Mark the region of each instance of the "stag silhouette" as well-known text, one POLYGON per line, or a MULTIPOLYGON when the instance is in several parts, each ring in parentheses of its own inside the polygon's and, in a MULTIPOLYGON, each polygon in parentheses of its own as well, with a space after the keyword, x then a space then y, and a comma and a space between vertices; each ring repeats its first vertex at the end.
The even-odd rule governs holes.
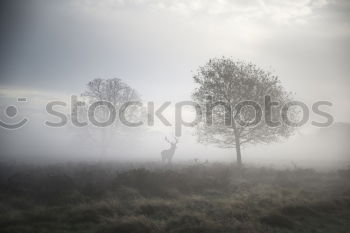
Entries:
POLYGON ((172 142, 167 139, 167 137, 165 137, 165 141, 169 143, 170 144, 170 148, 166 150, 161 151, 161 155, 162 161, 163 163, 167 161, 168 161, 169 164, 171 164, 173 156, 174 156, 175 151, 177 147, 178 140, 179 139, 175 138, 175 142, 172 142))

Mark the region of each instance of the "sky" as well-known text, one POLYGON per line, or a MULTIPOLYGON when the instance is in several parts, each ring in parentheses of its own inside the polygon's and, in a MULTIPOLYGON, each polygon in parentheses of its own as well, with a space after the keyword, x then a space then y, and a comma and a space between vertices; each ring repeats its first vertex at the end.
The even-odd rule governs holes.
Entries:
POLYGON ((349 122, 350 108, 348 102, 350 98, 350 67, 347 63, 350 59, 350 2, 346 0, 208 0, 102 0, 98 1, 86 0, 65 0, 59 1, 45 0, 2 0, 0 27, 1 32, 0 77, 0 90, 4 106, 7 100, 25 95, 37 99, 66 99, 69 95, 82 93, 89 81, 95 78, 120 78, 138 91, 145 101, 176 101, 189 100, 195 86, 192 77, 195 71, 211 58, 225 56, 235 59, 254 63, 265 69, 274 71, 278 76, 287 90, 295 93, 296 99, 303 101, 309 105, 320 100, 330 101, 334 105, 327 111, 333 114, 336 122, 349 122))
POLYGON ((341 102, 348 98, 349 76, 349 15, 350 3, 345 0, 289 0, 285 1, 269 0, 240 0, 236 1, 212 0, 171 1, 167 0, 105 0, 99 1, 77 0, 49 1, 37 0, 10 0, 2 9, 2 26, 1 85, 27 89, 36 89, 44 91, 80 92, 88 81, 96 77, 106 78, 119 77, 140 92, 145 99, 174 99, 181 98, 188 99, 194 86, 192 79, 193 71, 213 57, 227 56, 237 59, 253 62, 262 67, 276 72, 288 90, 295 92, 301 97, 309 100, 327 98, 341 102))

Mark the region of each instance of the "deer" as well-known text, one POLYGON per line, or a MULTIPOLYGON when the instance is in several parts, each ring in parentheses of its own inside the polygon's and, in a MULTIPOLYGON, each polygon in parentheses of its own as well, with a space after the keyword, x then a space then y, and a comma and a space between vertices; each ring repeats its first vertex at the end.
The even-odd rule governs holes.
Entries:
POLYGON ((171 164, 173 156, 174 156, 175 151, 177 147, 178 140, 175 136, 175 142, 172 142, 167 139, 167 137, 165 137, 165 141, 169 143, 170 144, 170 148, 166 150, 161 151, 161 156, 163 164, 166 161, 168 161, 169 164, 171 164))

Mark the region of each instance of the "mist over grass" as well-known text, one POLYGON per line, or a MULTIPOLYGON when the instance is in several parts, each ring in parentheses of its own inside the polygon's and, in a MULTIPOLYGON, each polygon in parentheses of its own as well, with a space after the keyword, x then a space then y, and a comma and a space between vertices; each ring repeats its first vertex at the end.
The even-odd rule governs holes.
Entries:
POLYGON ((286 170, 282 170, 265 167, 253 167, 239 168, 234 165, 215 163, 206 163, 194 162, 190 164, 176 165, 168 167, 155 163, 76 163, 39 166, 1 164, 0 221, 1 232, 98 232, 138 232, 237 232, 348 232, 350 224, 350 186, 348 181, 350 177, 350 170, 346 169, 335 172, 322 173, 309 169, 294 168, 286 170))

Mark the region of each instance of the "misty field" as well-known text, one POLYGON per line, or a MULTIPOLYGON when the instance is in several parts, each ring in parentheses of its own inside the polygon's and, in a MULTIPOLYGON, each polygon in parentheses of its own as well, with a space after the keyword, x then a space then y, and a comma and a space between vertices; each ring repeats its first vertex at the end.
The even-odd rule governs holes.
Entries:
POLYGON ((239 169, 233 165, 215 164, 195 164, 189 165, 175 165, 169 169, 157 164, 72 164, 39 166, 17 165, 13 166, 1 164, 1 172, 0 231, 4 233, 49 232, 144 233, 153 232, 194 233, 217 232, 243 232, 247 233, 264 232, 350 232, 350 170, 322 173, 309 169, 294 168, 287 170, 249 167, 239 169))

